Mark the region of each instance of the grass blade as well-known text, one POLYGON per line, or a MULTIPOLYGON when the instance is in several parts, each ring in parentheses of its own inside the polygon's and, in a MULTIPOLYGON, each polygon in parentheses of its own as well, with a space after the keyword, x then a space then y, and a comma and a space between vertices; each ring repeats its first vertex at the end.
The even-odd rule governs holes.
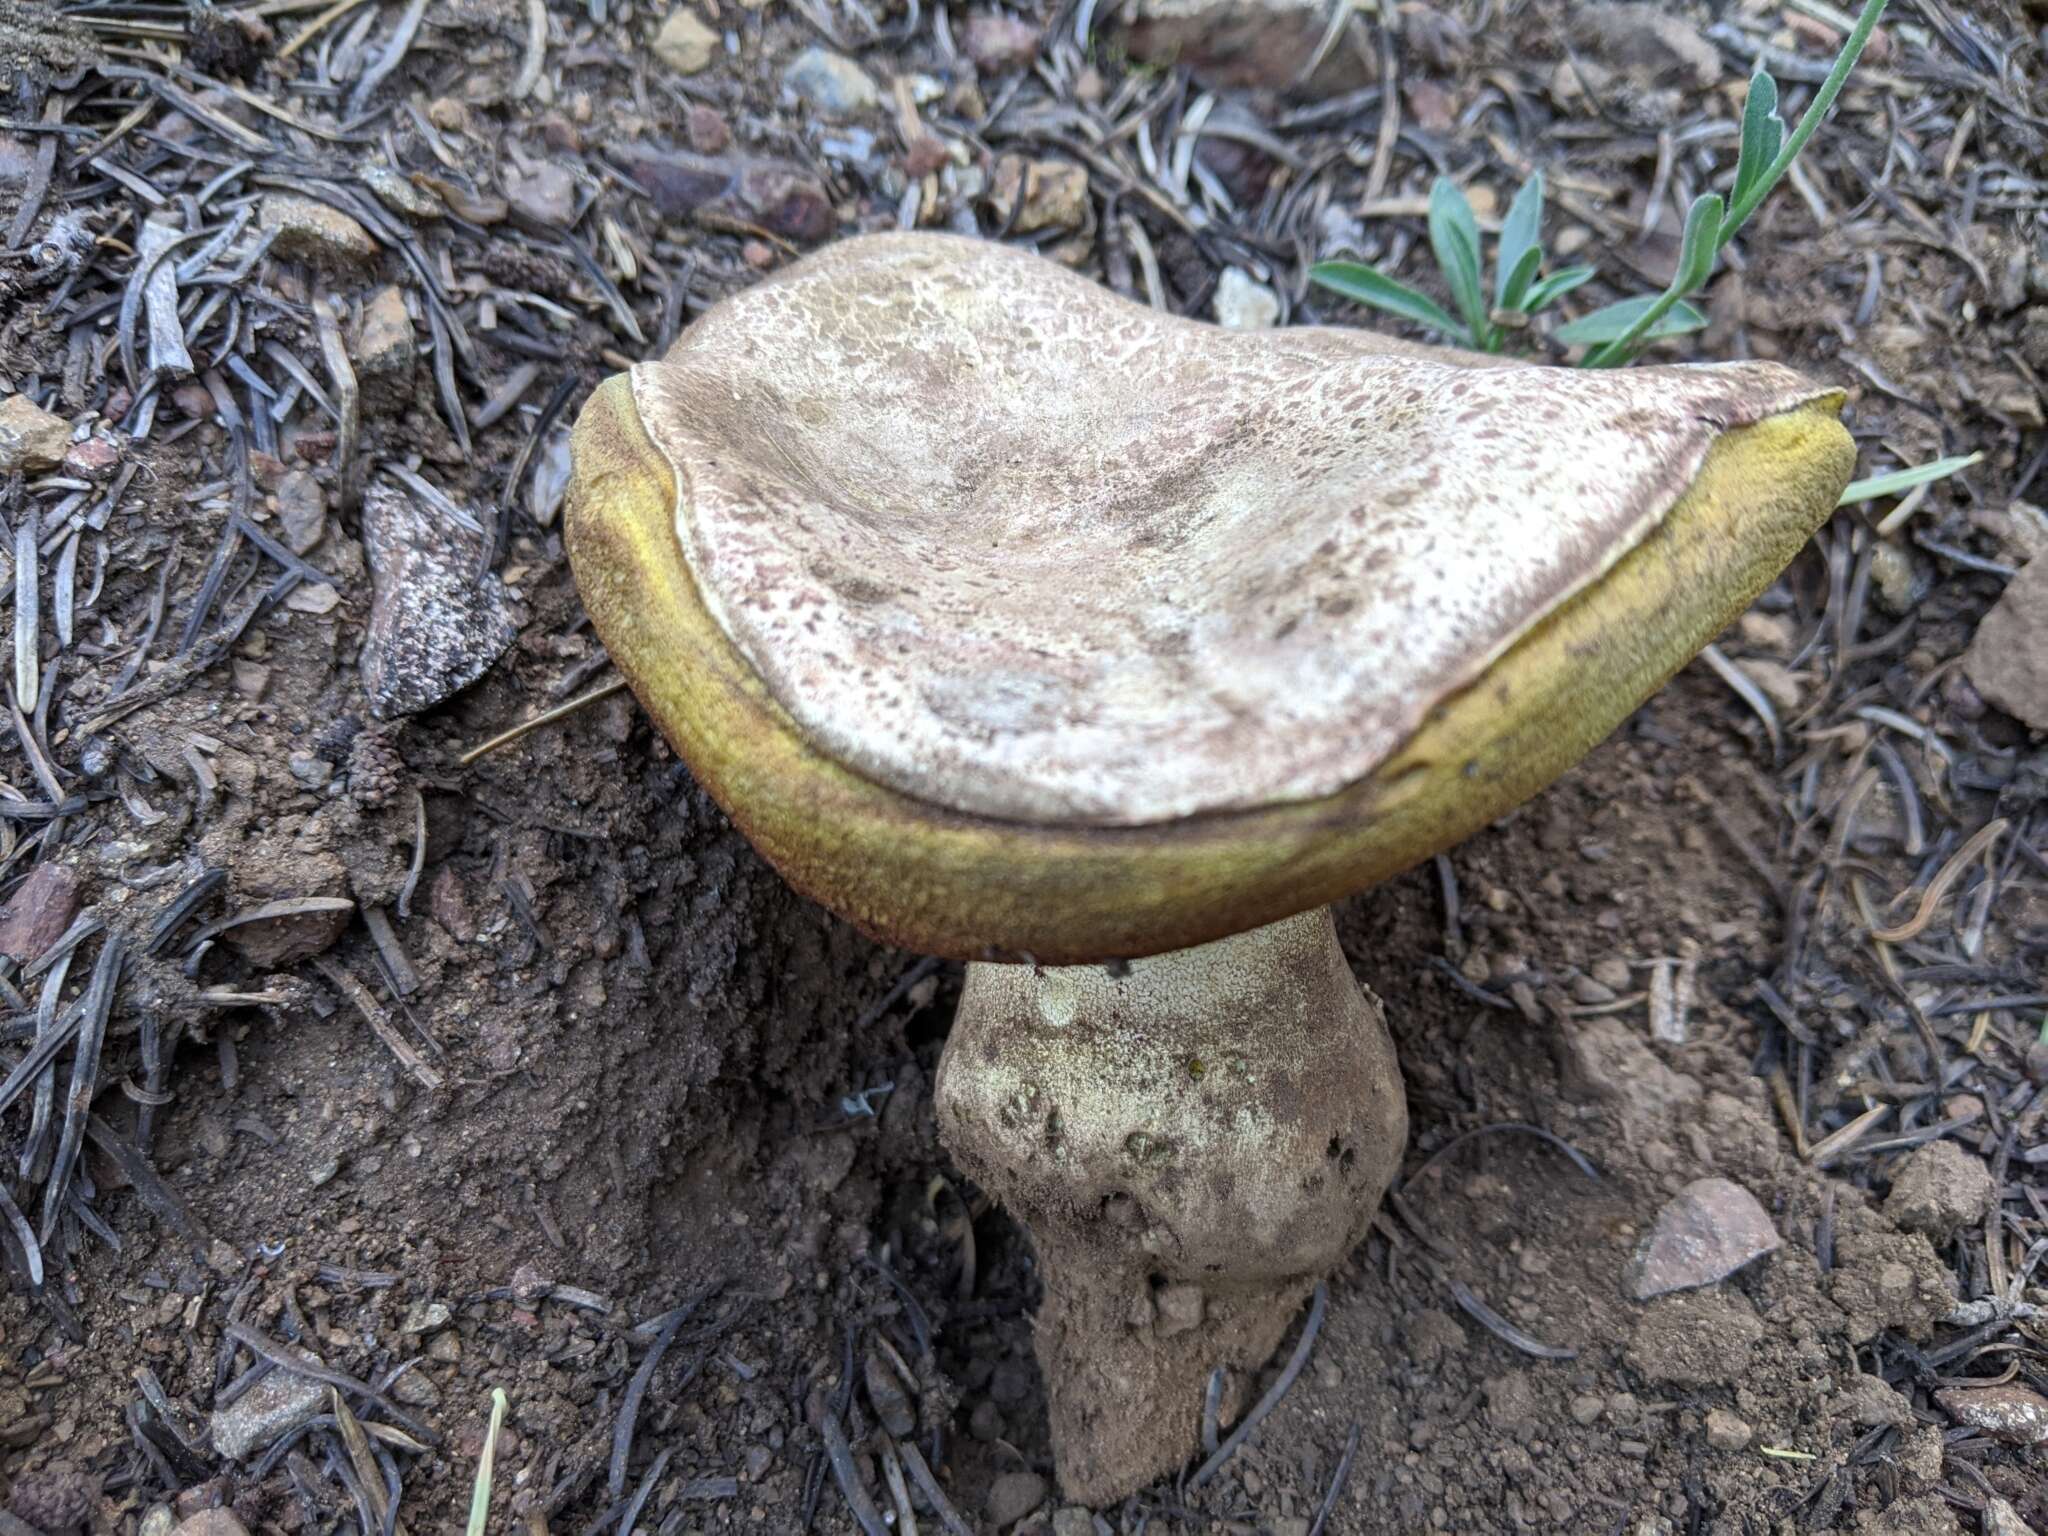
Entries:
POLYGON ((1479 233, 1473 211, 1463 191, 1447 177, 1439 176, 1433 184, 1427 220, 1431 244, 1457 307, 1466 320, 1470 344, 1485 351, 1490 327, 1482 288, 1479 233))
MULTIPOLYGON (((1610 343, 1631 334, 1646 312, 1666 299, 1665 295, 1635 297, 1617 302, 1559 327, 1554 334, 1555 339, 1567 345, 1596 345, 1610 343)), ((1703 328, 1707 323, 1706 316, 1690 303, 1680 300, 1670 304, 1667 311, 1652 321, 1648 329, 1635 334, 1636 339, 1648 340, 1683 334, 1703 328)))
POLYGON ((1967 455, 1946 457, 1927 463, 1852 482, 1841 494, 1837 505, 1845 506, 1898 494, 1914 487, 1948 477, 1976 464, 1984 458, 1983 451, 1967 455))
POLYGON ((1521 301, 1541 264, 1541 227, 1544 198, 1544 182, 1540 169, 1530 176, 1511 203, 1496 248, 1496 307, 1513 310, 1521 307, 1521 301))
POLYGON ((1597 274, 1597 268, 1591 265, 1581 265, 1562 269, 1545 277, 1531 286, 1521 306, 1524 312, 1533 314, 1555 302, 1559 298, 1590 280, 1597 274))
POLYGON ((1356 302, 1407 318, 1450 337, 1463 338, 1465 327, 1440 306, 1421 293, 1364 265, 1346 262, 1322 262, 1311 267, 1309 277, 1320 286, 1356 302))
POLYGON ((494 1388, 492 1392, 492 1408, 479 1461, 466 1532, 466 1536, 483 1536, 487 1522, 492 1486, 495 1449, 508 1407, 508 1400, 503 1388, 494 1388))

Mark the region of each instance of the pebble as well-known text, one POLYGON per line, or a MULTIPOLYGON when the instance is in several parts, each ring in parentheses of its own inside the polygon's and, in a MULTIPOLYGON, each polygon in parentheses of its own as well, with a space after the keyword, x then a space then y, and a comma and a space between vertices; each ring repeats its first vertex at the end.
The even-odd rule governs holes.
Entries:
POLYGON ((2007 584, 1998 600, 1980 622, 1964 661, 1964 670, 1984 700, 2037 731, 2048 732, 2048 557, 2035 557, 2007 584))
POLYGON ((41 956, 68 928, 79 907, 79 878, 70 868, 47 859, 38 865, 0 908, 0 953, 25 966, 41 956))
POLYGON ((1904 1397, 1880 1378, 1859 1371, 1839 1386, 1836 1405, 1859 1429, 1881 1426, 1905 1426, 1914 1423, 1913 1409, 1904 1397))
POLYGON ((1086 1509, 1078 1506, 1066 1506, 1055 1513, 1052 1525, 1053 1536, 1095 1536, 1095 1525, 1092 1513, 1086 1509))
POLYGON ((177 1524, 176 1514, 168 1504, 158 1503, 150 1506, 143 1515, 138 1527, 137 1536, 169 1536, 177 1524))
POLYGON ((1752 1440, 1753 1430, 1749 1423, 1737 1415, 1727 1410, 1716 1408, 1708 1411, 1705 1421, 1706 1440, 1714 1449, 1730 1452, 1744 1450, 1752 1440))
POLYGON ((1574 1397, 1570 1405, 1570 1414, 1574 1421, 1582 1427, 1589 1427, 1599 1419, 1607 1407, 1603 1399, 1595 1395, 1583 1394, 1574 1397))
POLYGON ((574 222, 577 213, 576 178, 567 168, 553 162, 543 161, 521 168, 508 168, 504 178, 504 189, 510 206, 530 219, 549 228, 566 229, 574 222))
POLYGON ((834 120, 849 118, 879 107, 882 98, 873 80, 854 61, 820 46, 811 46, 799 54, 784 71, 784 85, 822 117, 834 120))
POLYGON ((316 1379, 279 1368, 271 1371, 229 1406, 212 1413, 209 1424, 209 1436, 216 1452, 229 1461, 239 1461, 265 1449, 279 1437, 320 1413, 326 1404, 327 1387, 316 1379))
POLYGON ((215 1507, 197 1511, 186 1518, 175 1528, 174 1536, 250 1536, 240 1518, 227 1508, 215 1507))
POLYGON ((1748 677, 1772 704, 1785 711, 1793 711, 1799 707, 1804 698, 1804 680, 1780 661, 1750 656, 1737 662, 1738 670, 1748 677))
POLYGON ((1628 990, 1631 980, 1631 971, 1627 962, 1617 957, 1607 957, 1596 962, 1591 968, 1591 975, 1594 980, 1617 994, 1628 990))
POLYGON ((730 142, 730 129, 724 117, 716 109, 701 103, 693 103, 689 109, 686 121, 686 135, 692 149, 703 154, 716 154, 724 150, 730 142))
POLYGON ((1665 1204, 1635 1257, 1630 1292, 1637 1300, 1712 1285, 1778 1248, 1781 1240, 1764 1209, 1749 1192, 1729 1179, 1712 1177, 1693 1181, 1665 1204))
POLYGON ((325 760, 303 750, 291 753, 288 762, 290 772, 297 781, 309 788, 316 789, 324 787, 332 778, 335 766, 325 760))
POLYGON ((1901 1229, 1923 1233, 1939 1246, 1959 1230, 1983 1221, 1995 1194, 1991 1174, 1982 1159, 1943 1139, 1914 1150, 1900 1163, 1882 1213, 1901 1229))
POLYGON ((1582 974, 1573 978, 1570 987, 1571 994, 1576 1002, 1590 1006, 1614 1002, 1618 995, 1613 988, 1587 975, 1582 974))
POLYGON ((876 1351, 871 1350, 865 1355, 864 1372, 867 1395, 885 1429, 899 1439, 909 1437, 916 1428, 916 1411, 893 1366, 876 1351))
MULTIPOLYGON (((1302 71, 1316 57, 1329 24, 1328 9, 1317 0, 1265 0, 1254 6, 1239 0, 1131 0, 1106 19, 1107 41, 1134 59, 1168 68, 1185 67, 1209 90, 1259 89, 1285 91, 1297 88, 1302 71)), ((1366 75, 1356 56, 1342 46, 1323 51, 1323 59, 1306 85, 1310 95, 1332 95, 1366 84, 1366 75)))
POLYGON ((450 1309, 443 1303, 436 1301, 416 1301, 408 1305, 401 1322, 401 1333, 425 1334, 447 1327, 452 1317, 450 1309))
POLYGON ((1259 283, 1242 269, 1231 267, 1222 271, 1211 305, 1216 319, 1225 328, 1237 330, 1254 330, 1271 328, 1279 322, 1280 304, 1277 294, 1270 288, 1259 283))
POLYGON ((70 443, 72 428, 65 419, 38 406, 25 395, 13 394, 0 401, 0 479, 24 471, 32 473, 54 469, 62 462, 70 443))
POLYGON ((1021 19, 1000 13, 982 12, 970 16, 961 30, 960 43, 979 71, 993 73, 1008 69, 1028 67, 1037 57, 1041 40, 1039 28, 1021 19))
POLYGON ((424 223, 446 216, 446 206, 436 194, 387 166, 374 166, 359 172, 359 178, 385 207, 415 223, 424 223))
POLYGON ((771 1467, 773 1459, 772 1453, 766 1446, 758 1445, 749 1448, 744 1457, 742 1473, 744 1480, 750 1483, 759 1482, 771 1467))
POLYGON ((1033 1394, 1034 1373, 1031 1367, 1023 1361, 1012 1358, 1003 1360, 995 1368, 989 1383, 989 1395, 997 1404, 1011 1406, 1023 1403, 1033 1394))
POLYGON ((1036 1510, 1046 1497, 1048 1486, 1045 1478, 1033 1472, 1010 1472, 998 1476, 990 1485, 984 1505, 984 1511, 991 1523, 999 1528, 1010 1525, 1036 1510))
POLYGON ((2028 1388, 2010 1384, 1990 1387, 1936 1389, 1935 1401, 1959 1423, 1974 1428, 2007 1443, 2024 1446, 2048 1443, 2048 1399, 2028 1388))
POLYGON ((442 1394, 437 1384, 420 1369, 412 1369, 401 1374, 388 1390, 396 1400, 409 1406, 432 1407, 439 1403, 442 1394))
POLYGON ((295 554, 304 555, 318 545, 325 533, 325 495, 317 479, 308 471, 294 470, 284 476, 276 493, 278 517, 287 547, 295 554))
POLYGON ((444 1330, 435 1334, 427 1341, 426 1352, 429 1358, 444 1364, 458 1364, 462 1356, 460 1335, 452 1330, 444 1330))
POLYGON ((997 218, 1009 224, 1012 233, 1022 235, 1049 228, 1078 228, 1086 221, 1090 183, 1085 168, 1071 162, 1054 159, 1030 161, 1011 154, 998 160, 989 196, 991 208, 997 218), (1022 208, 1015 207, 1021 190, 1022 208))
POLYGON ((1993 1497, 1987 1501, 1982 1518, 1982 1536, 2034 1536, 2035 1528, 2028 1525, 2013 1504, 2001 1498, 1993 1497))
POLYGON ((668 16, 654 39, 653 50, 662 63, 681 74, 697 74, 709 65, 720 45, 719 34, 686 8, 678 8, 668 16))
POLYGON ((358 665, 372 714, 381 719, 416 714, 437 705, 475 681, 505 652, 518 634, 510 595, 495 572, 477 576, 474 538, 451 526, 443 516, 415 505, 410 493, 381 478, 371 484, 363 499, 362 538, 372 577, 371 609, 358 665))
POLYGON ((991 1401, 983 1400, 976 1404, 969 1418, 969 1432, 975 1439, 984 1443, 992 1442, 1003 1435, 1005 1426, 1001 1412, 991 1401))
POLYGON ((277 233, 272 249, 280 258, 307 261, 317 265, 336 266, 366 263, 375 257, 378 247, 361 224, 346 214, 314 199, 273 193, 263 198, 259 216, 260 228, 277 233))
POLYGON ((1709 89, 1720 81, 1724 66, 1719 49, 1685 20, 1660 4, 1634 0, 1630 3, 1584 5, 1573 13, 1573 27, 1581 44, 1628 75, 1639 88, 1648 88, 1676 75, 1697 89, 1709 89))
POLYGON ((703 207, 726 205, 785 239, 811 242, 823 239, 836 228, 836 214, 822 181, 804 168, 783 160, 697 153, 641 144, 622 147, 617 153, 625 169, 648 191, 657 212, 667 219, 684 219, 703 207))

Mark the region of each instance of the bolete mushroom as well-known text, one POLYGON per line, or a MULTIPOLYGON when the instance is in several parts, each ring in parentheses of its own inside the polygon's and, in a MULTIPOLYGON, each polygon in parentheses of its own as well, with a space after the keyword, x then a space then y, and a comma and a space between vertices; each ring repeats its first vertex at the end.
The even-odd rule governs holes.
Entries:
POLYGON ((1337 328, 1235 333, 1135 305, 1047 261, 999 245, 934 235, 879 235, 843 241, 716 305, 667 354, 599 387, 577 423, 566 535, 584 602, 615 663, 698 779, 790 883, 887 943, 969 962, 935 1097, 946 1148, 1032 1232, 1045 1291, 1036 1326, 1060 1479, 1074 1498, 1109 1501, 1183 1461, 1195 1447, 1205 1382, 1219 1363, 1240 1383, 1274 1349, 1304 1296, 1363 1236, 1405 1142, 1405 1103, 1380 1004, 1353 979, 1327 907, 1446 848, 1536 792, 1607 734, 1766 586, 1828 514, 1853 467, 1838 394, 1770 363, 1577 371, 1485 361, 1337 328))

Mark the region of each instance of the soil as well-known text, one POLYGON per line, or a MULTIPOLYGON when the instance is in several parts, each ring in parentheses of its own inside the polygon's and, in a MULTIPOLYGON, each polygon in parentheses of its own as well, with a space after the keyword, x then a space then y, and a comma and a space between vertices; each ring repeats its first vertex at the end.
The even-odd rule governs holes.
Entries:
MULTIPOLYGON (((77 576, 107 561, 67 648, 44 618, 43 665, 62 669, 42 746, 85 809, 0 823, 6 894, 38 863, 60 862, 129 953, 93 1097, 98 1116, 149 1154, 167 1195, 91 1142, 48 1285, 0 1296, 0 1462, 16 1517, 134 1536, 163 1502, 182 1518, 223 1506, 259 1536, 369 1524, 321 1430, 269 1465, 215 1456, 205 1426, 260 1333, 379 1389, 354 1409, 429 1443, 393 1459, 405 1526, 453 1530, 467 1513, 495 1388, 506 1393, 487 1527, 595 1535, 627 1524, 668 1535, 860 1529, 825 1467, 826 1425, 845 1425, 856 1473, 887 1507, 875 1423, 922 1452, 967 1520, 1007 1513, 1022 1531, 1245 1531, 1357 1533, 1953 1531, 1987 1528, 1994 1497, 2048 1530, 2040 1456, 1955 1421, 1934 1392, 1999 1377, 2048 1391, 2039 1317, 1952 1313, 1999 1290, 2048 1305, 2023 1257, 2044 1228, 2038 1005, 1940 1006, 2035 992, 2048 968, 2048 864, 2048 762, 1954 665, 2036 535, 2040 289, 2038 15, 1902 7, 1880 66, 1912 89, 1852 89, 1802 191, 1783 187, 1711 294, 1701 356, 1776 355, 1844 385, 1868 466, 1984 449, 1981 467, 1930 492, 1909 537, 1875 536, 1889 501, 1845 513, 1721 645, 1779 700, 1769 729, 1706 662, 1692 666, 1554 788, 1431 866, 1338 908, 1352 968, 1383 1000, 1406 1076, 1411 1150, 1383 1219, 1335 1276, 1305 1370, 1220 1475, 1079 1517, 1052 1488, 1030 1245, 937 1146, 930 1088, 961 972, 880 948, 786 890, 621 693, 464 766, 465 750, 601 677, 553 520, 522 490, 496 566, 520 612, 519 637, 474 686, 421 715, 376 719, 357 666, 373 596, 358 514, 313 419, 253 463, 252 523, 280 532, 286 463, 315 466, 326 515, 302 555, 330 577, 225 636, 215 626, 263 590, 244 552, 206 581, 229 522, 235 427, 215 402, 163 409, 153 435, 95 430, 134 471, 77 576), (1639 1303, 1626 1288, 1636 1247, 1671 1194, 1710 1174, 1755 1194, 1783 1244, 1721 1284, 1639 1303), (1935 1194, 1884 1204, 1905 1158, 1937 1136, 1991 1171, 1992 1217, 1948 1232, 1935 1194), (1936 868, 1996 815, 2009 830, 1918 939, 1884 959, 1856 902, 1901 922, 1936 868), (353 902, 228 929, 190 954, 197 925, 303 896, 353 902), (151 954, 153 927, 209 870, 222 872, 179 944, 151 954), (1885 963, 1916 966, 1910 1008, 1885 963)), ((514 99, 527 6, 440 5, 388 84, 390 153, 431 168, 427 123, 485 193, 523 158, 572 162, 605 217, 688 296, 624 278, 640 343, 564 255, 498 234, 459 245, 466 315, 491 291, 540 296, 565 314, 537 384, 465 453, 438 412, 432 363, 363 393, 363 461, 398 460, 486 512, 531 436, 544 472, 557 435, 536 407, 565 378, 571 402, 713 298, 818 238, 766 229, 760 205, 670 219, 619 183, 625 145, 710 143, 713 125, 830 182, 829 228, 888 227, 906 180, 849 168, 776 80, 819 30, 801 11, 704 8, 739 47, 684 83, 650 65, 657 14, 621 4, 550 8, 546 98, 514 99)), ((1307 289, 1298 260, 1320 215, 1373 205, 1364 254, 1427 286, 1419 200, 1438 164, 1509 190, 1536 152, 1557 166, 1558 213, 1626 293, 1670 269, 1672 214, 1644 232, 1660 146, 1700 105, 1650 65, 1616 59, 1597 103, 1557 83, 1568 6, 1410 7, 1343 63, 1369 81, 1398 58, 1401 126, 1368 195, 1385 92, 1332 119, 1321 197, 1284 232, 1198 242, 1157 218, 1142 254, 1114 219, 1032 240, 1131 291, 1155 261, 1175 307, 1203 313, 1222 265, 1262 251, 1294 318, 1363 319, 1307 289)), ((56 271, 24 259, 53 225, 129 195, 72 156, 68 138, 32 239, 0 262, 0 375, 78 422, 123 420, 109 357, 71 377, 56 271)), ((1094 78, 975 70, 911 10, 860 61, 1050 97, 1037 126, 961 140, 1088 165, 1057 113, 1138 80, 1187 78, 1099 49, 1094 78)), ((32 176, 45 81, 96 134, 146 98, 45 57, 0 0, 0 65, 23 62, 0 143, 0 231, 32 176)), ((367 67, 354 17, 291 61, 277 55, 311 13, 288 10, 209 44, 211 66, 316 117, 348 82, 284 95, 296 72, 367 67)), ((298 357, 320 359, 307 299, 420 279, 388 249, 372 271, 261 265, 298 357)), ((1689 8, 1688 37, 1734 19, 1811 64, 1812 10, 1689 8)), ((471 413, 528 358, 479 334, 471 413)), ((35 470, 0 497, 11 527, 70 492, 35 470)), ((0 754, 23 801, 42 798, 25 721, 0 754)), ((1257 1401, 1295 1344, 1293 1336, 1226 1399, 1257 1401)), ((17 1164, 28 1099, 0 1121, 0 1168, 17 1164)), ((1269 90, 1238 103, 1273 124, 1304 108, 1269 90)), ((82 460, 54 476, 108 489, 117 469, 82 460)), ((359 17, 387 38, 406 7, 370 4, 359 17)), ((1071 35, 1067 9, 1025 17, 1046 38, 1071 35)), ((1024 222, 963 199, 987 235, 1024 222)), ((900 172, 884 106, 865 127, 900 172)), ((84 991, 94 938, 63 993, 84 991)))

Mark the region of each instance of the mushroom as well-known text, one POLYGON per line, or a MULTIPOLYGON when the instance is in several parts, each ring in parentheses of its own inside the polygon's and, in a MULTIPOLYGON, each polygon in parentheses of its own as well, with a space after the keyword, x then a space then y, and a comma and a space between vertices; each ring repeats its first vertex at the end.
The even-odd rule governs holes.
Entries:
POLYGON ((886 943, 969 962, 935 1092, 945 1147, 1032 1232, 1045 1292, 1036 1327, 1060 1479, 1071 1496, 1098 1505, 1134 1490, 1193 1452, 1210 1371, 1229 1366, 1230 1409, 1312 1288, 1361 1240, 1404 1149, 1406 1110, 1383 1012, 1340 952, 1329 906, 1449 847, 1542 788, 1605 736, 1772 580, 1828 514, 1854 465, 1837 393, 1765 363, 1582 371, 1506 364, 1330 327, 1235 333, 1138 306, 1034 255, 958 237, 893 233, 845 240, 714 306, 668 354, 599 386, 576 425, 567 545, 588 613, 637 696, 701 783, 791 884, 886 943))

